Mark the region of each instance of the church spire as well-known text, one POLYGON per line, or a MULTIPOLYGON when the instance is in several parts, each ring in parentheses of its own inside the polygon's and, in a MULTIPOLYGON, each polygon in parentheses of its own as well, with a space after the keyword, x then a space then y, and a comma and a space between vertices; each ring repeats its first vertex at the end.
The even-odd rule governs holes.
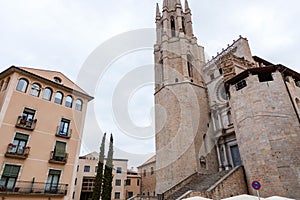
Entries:
POLYGON ((163 10, 168 9, 168 0, 164 0, 163 3, 163 10))
POLYGON ((176 0, 176 6, 179 6, 181 8, 182 7, 181 2, 181 0, 176 0))
POLYGON ((181 4, 181 0, 164 0, 163 3, 163 10, 175 10, 177 6, 178 7, 182 7, 181 4))
POLYGON ((156 20, 159 20, 161 17, 160 8, 159 10, 159 5, 157 2, 156 9, 156 20))
POLYGON ((191 12, 188 2, 188 0, 185 0, 185 12, 187 13, 191 12))

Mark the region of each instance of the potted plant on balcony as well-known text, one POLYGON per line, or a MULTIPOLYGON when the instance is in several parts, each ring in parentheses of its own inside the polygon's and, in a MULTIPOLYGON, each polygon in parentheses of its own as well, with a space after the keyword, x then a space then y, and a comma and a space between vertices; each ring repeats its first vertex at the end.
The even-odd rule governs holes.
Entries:
POLYGON ((24 147, 24 156, 28 157, 30 151, 30 147, 24 147))
POLYGON ((20 123, 21 125, 25 126, 26 124, 26 120, 27 122, 26 116, 21 116, 20 123))
POLYGON ((13 148, 14 150, 15 145, 11 143, 9 145, 8 143, 7 152, 8 153, 14 153, 13 148))
POLYGON ((4 192, 8 189, 4 186, 0 186, 0 191, 2 192, 4 192))

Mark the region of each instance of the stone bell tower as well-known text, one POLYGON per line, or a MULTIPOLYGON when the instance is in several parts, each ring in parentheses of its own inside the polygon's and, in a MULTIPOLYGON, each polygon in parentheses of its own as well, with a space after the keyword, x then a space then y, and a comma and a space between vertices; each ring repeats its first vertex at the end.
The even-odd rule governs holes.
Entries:
POLYGON ((191 13, 187 0, 186 0, 184 9, 180 0, 164 0, 163 5, 162 12, 157 4, 156 18, 157 40, 154 47, 155 65, 155 99, 156 109, 155 113, 156 133, 156 193, 161 194, 181 181, 193 174, 200 171, 199 152, 202 143, 203 137, 207 130, 208 118, 208 104, 206 87, 200 73, 204 65, 204 48, 197 44, 197 40, 193 33, 191 13))

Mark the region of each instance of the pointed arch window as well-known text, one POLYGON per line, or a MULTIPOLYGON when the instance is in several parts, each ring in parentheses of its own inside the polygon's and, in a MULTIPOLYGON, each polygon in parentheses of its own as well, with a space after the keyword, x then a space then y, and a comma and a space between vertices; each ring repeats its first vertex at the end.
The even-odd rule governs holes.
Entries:
POLYGON ((30 91, 30 94, 33 96, 39 97, 41 88, 41 85, 37 83, 33 83, 30 91))
POLYGON ((62 104, 63 94, 60 92, 56 92, 55 96, 54 103, 61 104, 62 104))
POLYGON ((72 108, 73 100, 72 96, 68 95, 66 98, 65 106, 71 108, 72 108))
POLYGON ((174 37, 176 36, 175 29, 175 21, 174 16, 171 16, 170 20, 171 26, 171 36, 174 37))
POLYGON ((161 59, 159 63, 160 64, 161 74, 161 82, 163 85, 164 81, 164 70, 163 63, 163 59, 161 59))
POLYGON ((26 79, 22 78, 20 79, 19 79, 16 90, 19 91, 26 93, 28 85, 28 81, 26 79))
POLYGON ((75 108, 76 110, 81 111, 82 110, 82 106, 83 104, 82 100, 78 99, 76 99, 76 103, 75 108))
POLYGON ((184 33, 185 34, 186 34, 185 25, 185 19, 186 18, 182 17, 182 30, 184 33))
POLYGON ((193 77, 193 70, 192 59, 191 55, 188 54, 187 56, 187 60, 188 74, 189 77, 193 77))

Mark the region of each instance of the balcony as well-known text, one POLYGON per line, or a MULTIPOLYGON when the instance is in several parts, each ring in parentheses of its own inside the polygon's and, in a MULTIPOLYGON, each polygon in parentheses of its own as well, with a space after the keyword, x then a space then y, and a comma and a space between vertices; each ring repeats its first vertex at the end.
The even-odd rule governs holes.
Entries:
POLYGON ((27 130, 32 130, 30 131, 34 130, 36 125, 37 119, 27 119, 27 118, 23 116, 19 116, 17 120, 17 122, 15 126, 18 128, 26 129, 27 130))
POLYGON ((7 152, 5 153, 5 157, 15 158, 20 159, 26 159, 28 156, 30 151, 30 147, 22 147, 22 148, 19 146, 13 145, 15 144, 10 143, 7 148, 7 152))
POLYGON ((63 130, 62 130, 60 126, 57 126, 56 136, 59 137, 65 138, 69 139, 71 137, 72 133, 72 129, 68 129, 67 131, 63 130))
POLYGON ((57 184, 51 183, 53 184, 48 183, 44 183, 31 181, 16 181, 14 185, 14 186, 7 187, 2 185, 2 187, 0 184, 0 194, 5 194, 10 195, 8 194, 17 195, 40 196, 38 195, 47 196, 65 196, 67 193, 68 188, 68 184, 57 184))
POLYGON ((56 156, 54 153, 54 151, 51 151, 50 156, 49 163, 60 164, 65 165, 67 162, 68 157, 68 153, 64 153, 66 154, 63 156, 56 156))

